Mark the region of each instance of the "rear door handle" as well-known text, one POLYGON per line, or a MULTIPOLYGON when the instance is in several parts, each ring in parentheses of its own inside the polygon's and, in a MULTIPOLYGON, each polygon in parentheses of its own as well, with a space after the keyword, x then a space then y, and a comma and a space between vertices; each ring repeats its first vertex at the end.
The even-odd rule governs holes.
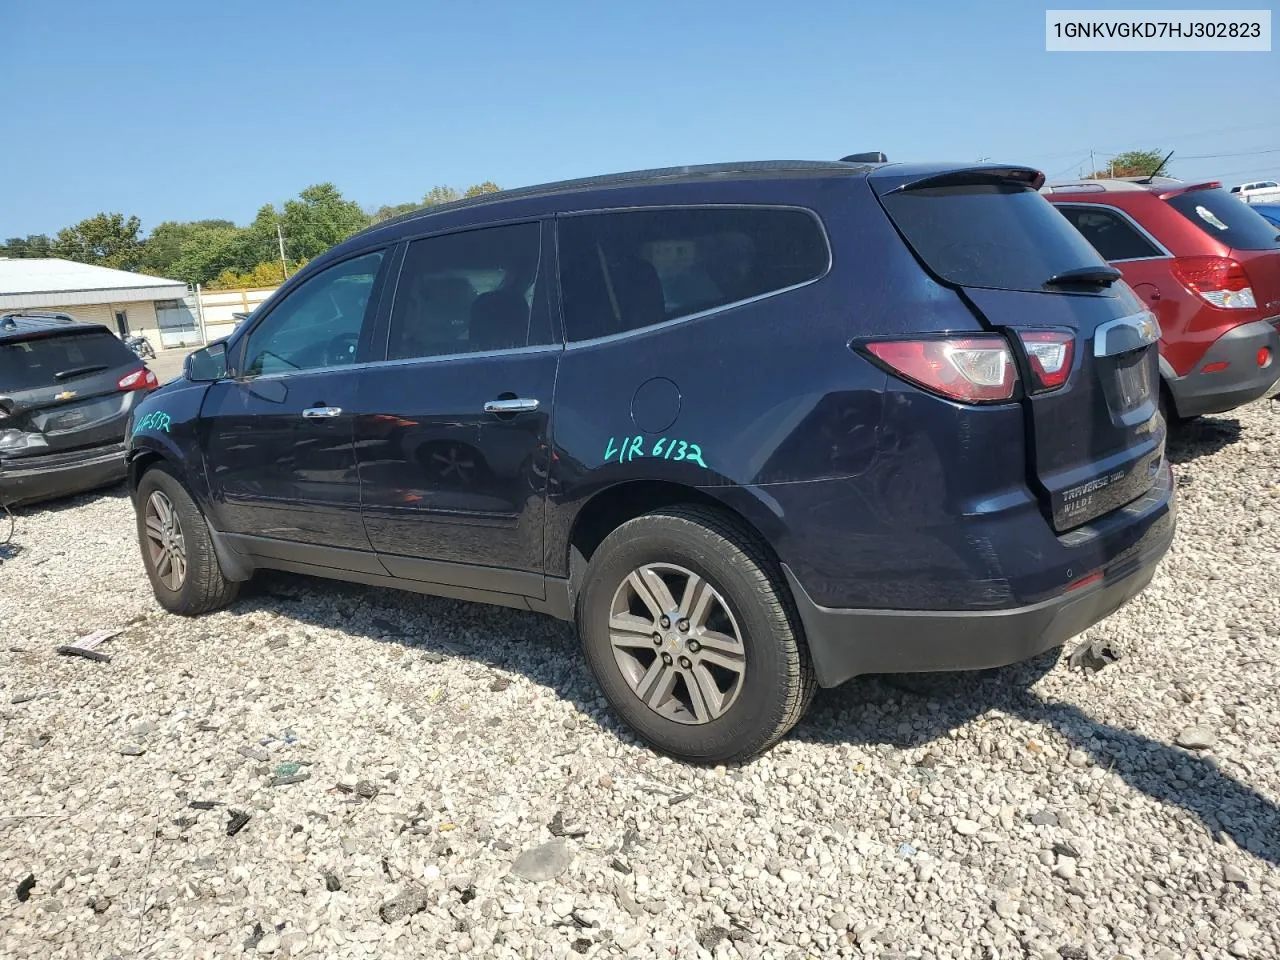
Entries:
POLYGON ((524 412, 531 412, 537 410, 539 406, 539 400, 531 398, 513 398, 487 401, 484 405, 485 412, 495 414, 506 414, 524 412))
POLYGON ((302 417, 310 419, 317 419, 334 418, 341 415, 342 409, 338 407, 324 406, 317 406, 302 410, 302 417))

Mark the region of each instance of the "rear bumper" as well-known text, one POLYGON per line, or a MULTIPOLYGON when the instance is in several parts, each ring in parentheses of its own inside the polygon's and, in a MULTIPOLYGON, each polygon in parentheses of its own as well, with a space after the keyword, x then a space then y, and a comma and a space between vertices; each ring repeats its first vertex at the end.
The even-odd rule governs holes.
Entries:
POLYGON ((1260 320, 1235 327, 1215 341, 1196 364, 1195 370, 1185 376, 1166 379, 1178 416, 1186 417, 1225 412, 1265 396, 1280 378, 1280 333, 1272 320, 1260 320), (1266 368, 1259 368, 1256 358, 1259 350, 1265 347, 1271 351, 1272 361, 1266 368), (1207 364, 1228 363, 1227 367, 1215 372, 1199 373, 1207 364))
POLYGON ((853 609, 825 607, 815 603, 788 566, 783 567, 794 597, 820 686, 833 687, 861 674, 985 669, 1018 662, 1055 648, 1117 610, 1147 586, 1173 538, 1175 529, 1172 481, 1167 465, 1156 488, 1138 501, 1103 518, 1108 525, 1132 524, 1146 527, 1143 537, 1101 569, 1101 579, 1081 588, 1023 606, 983 610, 917 610, 853 609))
POLYGON ((122 480, 126 474, 125 448, 122 442, 76 451, 0 461, 0 502, 12 505, 42 501, 89 490, 122 480))

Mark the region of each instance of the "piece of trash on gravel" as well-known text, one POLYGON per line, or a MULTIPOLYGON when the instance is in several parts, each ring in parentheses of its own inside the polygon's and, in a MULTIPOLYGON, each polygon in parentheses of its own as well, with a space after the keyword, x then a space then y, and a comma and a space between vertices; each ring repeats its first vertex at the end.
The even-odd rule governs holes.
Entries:
POLYGON ((1068 658, 1068 665, 1070 669, 1078 669, 1087 672, 1097 672, 1108 665, 1121 659, 1122 653, 1107 641, 1099 640, 1091 642, 1082 642, 1071 653, 1068 658))
POLYGON ((339 892, 342 888, 341 881, 338 876, 331 872, 327 872, 323 874, 326 890, 330 892, 339 892))
POLYGON ((556 878, 565 872, 569 867, 572 857, 571 853, 562 840, 555 840, 526 850, 515 860, 510 870, 511 875, 532 882, 542 882, 556 878))
POLYGON ((239 755, 258 762, 266 762, 270 757, 269 752, 250 746, 240 746, 236 751, 239 755))
POLYGON ((247 825, 251 818, 249 814, 243 811, 235 810, 230 810, 230 818, 226 828, 226 836, 234 836, 239 832, 247 825))
POLYGON ((352 789, 357 796, 369 800, 373 799, 378 795, 379 789, 377 785, 367 780, 361 780, 356 782, 352 789))
POLYGON ((111 662, 112 656, 97 650, 98 646, 105 641, 113 638, 123 632, 123 628, 115 629, 100 629, 87 634, 68 644, 57 646, 56 651, 59 655, 80 657, 100 662, 111 662))
POLYGON ((568 825, 565 824, 563 811, 557 811, 548 827, 552 836, 559 837, 579 838, 587 835, 588 831, 586 827, 576 823, 568 825))
POLYGON ((200 810, 211 810, 218 806, 223 805, 221 801, 211 800, 192 800, 189 804, 189 808, 200 810))
POLYGON ((382 904, 379 908, 379 914, 382 920, 387 923, 394 923, 420 912, 428 906, 429 900, 425 892, 416 888, 409 888, 382 904))
POLYGON ((310 778, 310 773, 307 771, 302 771, 291 775, 279 776, 275 776, 268 782, 268 786, 274 787, 294 784, 302 782, 310 778))
POLYGON ((273 774, 277 777, 289 777, 299 772, 301 765, 296 762, 283 762, 276 766, 273 774))
POLYGON ((34 874, 29 874, 23 880, 18 883, 15 893, 19 902, 27 902, 30 896, 32 890, 36 884, 36 879, 34 874))

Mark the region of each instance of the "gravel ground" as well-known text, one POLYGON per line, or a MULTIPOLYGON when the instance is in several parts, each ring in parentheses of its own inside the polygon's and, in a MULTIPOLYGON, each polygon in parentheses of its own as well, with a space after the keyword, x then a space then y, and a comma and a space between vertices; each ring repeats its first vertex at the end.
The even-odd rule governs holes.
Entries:
POLYGON ((871 677, 822 693, 806 721, 765 758, 739 768, 692 769, 651 754, 620 729, 596 695, 567 626, 534 615, 279 575, 263 576, 230 610, 193 621, 163 615, 153 602, 138 555, 129 504, 119 489, 24 513, 0 573, 0 918, 0 956, 46 958, 220 956, 736 957, 1215 958, 1280 957, 1280 690, 1280 409, 1265 402, 1197 425, 1170 448, 1181 489, 1180 535, 1150 589, 1087 636, 1121 655, 1095 674, 1071 670, 1065 658, 1037 681, 1043 662, 982 675, 940 677, 911 692, 871 677), (104 645, 110 664, 55 655, 55 646, 98 627, 127 627, 104 645))

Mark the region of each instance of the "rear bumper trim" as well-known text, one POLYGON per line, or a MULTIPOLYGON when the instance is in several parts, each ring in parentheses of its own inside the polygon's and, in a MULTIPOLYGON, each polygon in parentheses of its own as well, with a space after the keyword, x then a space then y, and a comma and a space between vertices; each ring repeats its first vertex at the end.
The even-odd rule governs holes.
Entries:
POLYGON ((1195 369, 1186 376, 1166 379, 1178 416, 1187 417, 1225 412, 1265 396, 1280 379, 1280 335, 1272 319, 1244 323, 1230 330, 1213 343, 1197 363, 1195 369), (1257 351, 1265 346, 1272 351, 1273 360, 1267 368, 1258 368, 1256 360, 1257 351), (1226 369, 1211 373, 1198 373, 1207 363, 1225 362, 1229 364, 1226 369))
POLYGON ((78 451, 0 461, 0 503, 14 505, 56 498, 93 489, 122 480, 127 472, 123 443, 116 443, 105 447, 97 447, 78 451))
POLYGON ((1166 535, 1141 554, 1129 556, 1106 569, 1100 582, 1029 605, 1005 609, 970 611, 850 609, 822 607, 813 601, 787 565, 782 565, 800 615, 819 685, 831 688, 861 674, 985 669, 1019 662, 1061 645, 1121 607, 1149 584, 1174 535, 1171 524, 1166 535))

